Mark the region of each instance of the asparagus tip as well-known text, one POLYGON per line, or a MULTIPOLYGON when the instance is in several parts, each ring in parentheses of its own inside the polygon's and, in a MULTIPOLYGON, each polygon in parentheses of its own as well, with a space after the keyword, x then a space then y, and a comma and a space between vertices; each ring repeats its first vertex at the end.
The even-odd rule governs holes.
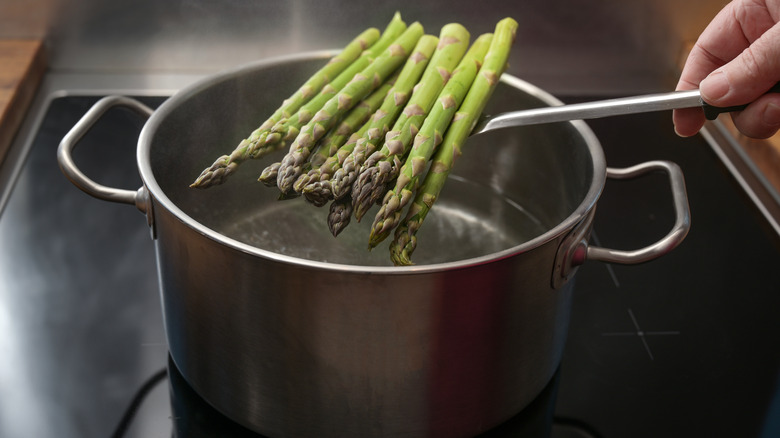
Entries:
POLYGON ((275 187, 276 185, 278 171, 281 163, 277 162, 270 165, 264 169, 258 179, 261 182, 265 185, 269 187, 275 187))
POLYGON ((338 200, 331 203, 328 219, 328 225, 331 232, 334 237, 337 237, 350 222, 352 210, 352 204, 347 200, 338 200))
POLYGON ((231 157, 227 155, 223 155, 216 160, 212 165, 202 171, 200 175, 196 179, 189 187, 204 189, 216 185, 222 184, 229 175, 237 168, 238 164, 237 162, 231 160, 231 157))

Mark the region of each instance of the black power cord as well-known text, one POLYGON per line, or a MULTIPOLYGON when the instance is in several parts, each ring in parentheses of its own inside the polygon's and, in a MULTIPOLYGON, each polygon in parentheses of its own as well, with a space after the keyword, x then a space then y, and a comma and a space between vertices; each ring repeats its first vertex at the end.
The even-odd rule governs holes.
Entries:
POLYGON ((137 391, 123 415, 120 421, 111 436, 111 438, 122 438, 126 433, 130 425, 138 410, 148 394, 152 391, 152 389, 168 377, 168 371, 167 367, 158 371, 149 378, 144 383, 137 391))

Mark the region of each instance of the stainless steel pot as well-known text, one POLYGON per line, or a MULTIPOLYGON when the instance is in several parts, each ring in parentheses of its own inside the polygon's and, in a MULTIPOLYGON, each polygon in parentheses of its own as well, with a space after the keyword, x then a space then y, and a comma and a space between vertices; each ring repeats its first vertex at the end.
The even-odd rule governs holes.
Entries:
MULTIPOLYGON (((652 161, 629 169, 607 169, 599 142, 584 122, 572 122, 503 130, 473 137, 420 235, 415 267, 391 267, 386 249, 366 250, 369 223, 351 224, 336 240, 327 232, 326 212, 300 200, 277 202, 277 194, 256 182, 260 169, 280 156, 244 165, 226 184, 200 192, 187 186, 213 159, 230 149, 331 54, 318 52, 254 63, 209 78, 174 95, 155 112, 127 97, 111 96, 99 101, 63 140, 57 155, 64 173, 78 187, 97 198, 136 205, 146 216, 155 241, 167 338, 171 356, 184 377, 201 396, 231 419, 268 436, 471 436, 494 427, 523 409, 549 381, 560 361, 567 332, 574 273, 586 259, 639 264, 674 249, 688 232, 689 216, 683 178, 676 164, 652 161), (677 210, 675 227, 658 243, 633 251, 618 251, 590 245, 589 236, 595 207, 607 177, 631 178, 657 169, 668 173, 677 210), (70 156, 72 148, 102 113, 119 105, 149 117, 138 140, 138 165, 144 186, 135 191, 103 187, 80 172, 70 156)), ((505 75, 487 110, 493 112, 560 103, 550 95, 514 77, 505 75)))

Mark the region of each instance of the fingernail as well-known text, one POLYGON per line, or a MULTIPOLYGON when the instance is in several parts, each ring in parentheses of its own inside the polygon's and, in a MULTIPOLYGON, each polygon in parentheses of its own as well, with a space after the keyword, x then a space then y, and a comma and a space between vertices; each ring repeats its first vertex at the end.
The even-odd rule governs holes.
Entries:
POLYGON ((763 113, 763 121, 767 126, 774 127, 780 126, 780 106, 774 103, 769 103, 766 107, 763 113))
POLYGON ((723 70, 716 70, 703 80, 700 84, 700 89, 703 99, 711 103, 715 103, 727 95, 730 90, 730 85, 727 77, 723 70))
POLYGON ((685 134, 680 132, 676 126, 675 125, 674 130, 675 134, 679 137, 683 138, 687 138, 693 136, 691 135, 685 134))

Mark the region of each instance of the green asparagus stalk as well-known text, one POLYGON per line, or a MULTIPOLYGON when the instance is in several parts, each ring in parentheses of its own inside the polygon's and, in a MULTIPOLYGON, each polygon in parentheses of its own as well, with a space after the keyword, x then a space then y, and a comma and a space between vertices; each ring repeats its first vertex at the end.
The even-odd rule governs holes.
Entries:
MULTIPOLYGON (((289 118, 279 120, 271 129, 259 133, 251 144, 251 150, 244 153, 253 158, 259 158, 282 147, 288 142, 295 139, 303 126, 311 120, 316 112, 320 110, 323 106, 350 82, 353 78, 387 50, 390 46, 407 28, 406 24, 401 20, 400 15, 396 13, 379 40, 367 50, 354 62, 331 82, 324 87, 319 94, 308 102, 289 118)), ((281 163, 277 162, 266 167, 262 172, 258 180, 270 187, 276 187, 277 174, 281 163)))
MULTIPOLYGON (((282 106, 275 111, 260 127, 260 129, 268 129, 284 118, 288 118, 293 114, 305 103, 317 94, 322 88, 359 58, 363 52, 377 42, 381 35, 378 29, 370 28, 365 31, 354 40, 339 54, 332 58, 311 78, 290 97, 283 102, 282 106)), ((400 21, 400 15, 394 15, 392 26, 396 27, 400 21)))
POLYGON ((357 59, 367 48, 371 46, 379 39, 380 33, 377 28, 369 28, 355 38, 337 55, 332 58, 306 81, 295 93, 283 101, 282 105, 251 134, 249 138, 243 140, 231 155, 224 155, 219 158, 197 178, 191 187, 203 188, 222 183, 227 176, 234 171, 240 162, 247 158, 243 155, 248 150, 254 136, 273 127, 277 122, 292 115, 304 104, 320 92, 322 88, 357 59))
POLYGON ((386 238, 400 221, 402 211, 412 199, 422 176, 426 170, 430 159, 437 146, 441 143, 443 134, 451 122, 454 115, 468 91, 487 52, 488 44, 476 44, 493 38, 491 34, 486 34, 477 39, 461 61, 444 87, 430 113, 426 118, 401 169, 394 188, 387 193, 382 201, 382 205, 374 220, 369 238, 369 248, 373 248, 386 238))
POLYGON ((366 134, 355 142, 350 142, 345 150, 340 150, 336 156, 332 157, 319 169, 310 172, 309 182, 302 189, 307 198, 316 204, 322 205, 333 197, 330 180, 335 171, 340 169, 346 157, 351 155, 359 143, 364 149, 366 142, 378 142, 396 119, 412 93, 437 46, 439 39, 431 35, 424 35, 419 40, 412 55, 408 58, 400 73, 391 93, 387 95, 380 107, 372 117, 366 130, 366 134))
POLYGON ((417 22, 409 26, 405 32, 379 57, 354 78, 335 96, 329 100, 301 130, 295 139, 287 155, 282 159, 277 178, 277 185, 282 194, 290 191, 295 180, 302 173, 302 167, 307 160, 316 142, 332 127, 333 123, 372 91, 383 83, 410 55, 412 50, 423 33, 423 26, 417 22))
MULTIPOLYGON (((309 161, 313 168, 317 169, 329 158, 333 157, 341 146, 357 131, 362 127, 379 108, 393 87, 399 75, 397 73, 373 92, 365 99, 361 101, 343 118, 339 124, 328 132, 322 139, 314 151, 309 161)), ((302 184, 300 177, 295 184, 302 184)))
POLYGON ((511 47, 514 41, 517 25, 516 21, 510 18, 505 18, 496 25, 494 38, 480 71, 446 133, 442 143, 432 160, 431 166, 405 218, 395 231, 394 241, 390 244, 391 259, 396 266, 412 265, 411 256, 417 245, 416 234, 439 195, 456 160, 461 154, 461 148, 476 124, 486 104, 491 97, 500 77, 505 70, 511 47))
POLYGON ((359 221, 364 215, 382 196, 387 190, 386 185, 394 178, 401 166, 400 160, 409 150, 411 143, 434 104, 437 97, 469 47, 470 37, 469 33, 461 24, 453 23, 444 26, 441 32, 439 45, 429 66, 421 80, 414 94, 391 130, 386 135, 384 143, 380 150, 373 153, 369 151, 362 156, 355 154, 354 167, 350 168, 348 164, 343 167, 350 172, 345 171, 342 175, 335 175, 334 179, 341 179, 340 185, 336 183, 335 197, 343 196, 343 191, 351 190, 355 217, 359 221))
MULTIPOLYGON (((399 14, 395 13, 378 40, 373 38, 374 44, 360 46, 351 42, 349 56, 355 56, 348 65, 338 62, 333 65, 344 66, 335 78, 321 86, 318 94, 310 98, 302 105, 296 101, 283 111, 278 111, 245 139, 241 141, 232 153, 219 158, 209 167, 204 170, 191 186, 204 188, 223 183, 238 167, 244 161, 262 157, 284 145, 284 141, 289 140, 288 129, 296 133, 303 123, 326 102, 328 98, 346 85, 352 78, 385 50, 406 29, 406 25, 399 14), (358 58, 352 51, 357 51, 358 58), (293 111, 297 105, 297 111, 293 111)), ((289 99, 284 102, 281 107, 288 106, 289 99)), ((307 92, 303 95, 310 96, 311 92, 307 92)), ((329 67, 330 61, 323 69, 329 67)), ((336 74, 335 69, 330 75, 336 74)), ((373 31, 368 36, 375 35, 373 31)))
MULTIPOLYGON (((371 109, 372 103, 365 101, 371 99, 371 95, 355 107, 337 128, 332 129, 322 140, 323 144, 319 145, 307 164, 306 173, 302 173, 295 181, 293 187, 296 196, 302 194, 304 187, 319 179, 322 172, 321 167, 325 166, 324 170, 334 165, 334 161, 343 160, 343 153, 349 153, 357 140, 366 131, 362 129, 351 134, 344 144, 339 144, 349 125, 358 124, 365 111, 371 109)), ((257 180, 269 187, 277 187, 278 170, 281 166, 281 162, 275 162, 265 168, 257 180)), ((383 87, 373 94, 387 94, 387 90, 383 87)), ((313 203, 318 206, 323 206, 324 202, 320 204, 313 203)), ((367 124, 364 120, 363 127, 367 124)))
POLYGON ((358 74, 386 51, 390 46, 407 28, 406 24, 400 19, 400 15, 396 14, 383 33, 380 39, 365 52, 333 81, 325 86, 321 92, 290 118, 278 121, 271 129, 270 140, 273 136, 278 143, 279 139, 284 142, 291 141, 295 139, 304 125, 309 122, 322 107, 351 81, 358 74))
POLYGON ((354 146, 357 139, 363 136, 368 128, 369 120, 391 91, 393 83, 397 80, 397 76, 373 92, 368 98, 356 106, 338 127, 328 133, 323 140, 324 144, 320 146, 315 154, 309 161, 311 168, 305 173, 301 174, 293 185, 293 192, 306 195, 306 199, 317 207, 322 207, 330 200, 325 197, 308 193, 306 187, 313 187, 323 178, 329 178, 333 168, 339 164, 354 146), (346 142, 340 141, 344 134, 350 135, 346 142), (324 161, 319 162, 325 154, 325 148, 329 154, 324 161), (367 117, 363 117, 363 112, 371 112, 367 117), (360 119, 354 116, 360 112, 360 119), (329 135, 335 131, 336 135, 329 135), (359 126, 356 131, 354 126, 359 126))
MULTIPOLYGON (((301 187, 296 187, 305 197, 309 202, 318 207, 324 206, 331 198, 329 189, 321 184, 326 183, 334 168, 338 167, 347 155, 351 152, 358 140, 365 134, 368 123, 366 123, 358 132, 354 133, 342 147, 338 149, 335 155, 330 157, 323 165, 316 169, 312 169, 306 176, 306 184, 301 187)), ((296 181, 296 186, 303 176, 296 181)))

